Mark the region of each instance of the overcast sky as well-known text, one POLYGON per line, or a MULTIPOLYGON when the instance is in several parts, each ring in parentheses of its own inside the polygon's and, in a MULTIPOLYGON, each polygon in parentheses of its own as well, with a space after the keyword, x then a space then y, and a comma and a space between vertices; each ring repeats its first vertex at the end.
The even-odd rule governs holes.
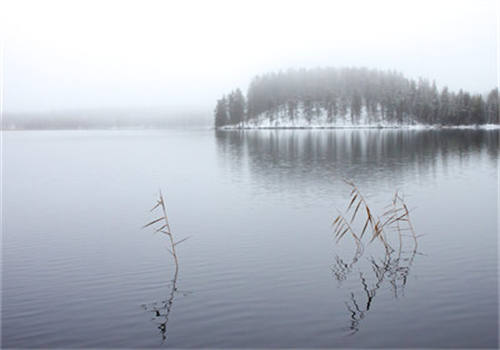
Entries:
POLYGON ((293 67, 354 66, 398 70, 410 77, 422 76, 455 90, 463 88, 469 91, 483 93, 497 85, 498 6, 496 0, 370 1, 272 1, 184 1, 39 1, 4 0, 0 9, 3 43, 3 107, 5 112, 40 111, 109 107, 138 107, 213 108, 216 99, 233 88, 240 87, 245 91, 251 78, 260 73, 293 67))

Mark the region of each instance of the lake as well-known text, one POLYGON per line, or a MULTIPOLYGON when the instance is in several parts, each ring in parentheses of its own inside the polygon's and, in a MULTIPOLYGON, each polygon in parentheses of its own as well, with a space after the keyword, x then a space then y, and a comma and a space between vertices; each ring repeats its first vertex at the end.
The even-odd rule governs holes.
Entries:
POLYGON ((180 129, 176 130, 21 131, 3 132, 2 233, 2 348, 141 348, 148 347, 207 348, 338 348, 423 347, 446 348, 496 348, 498 344, 498 188, 499 130, 271 130, 225 131, 180 129), (331 225, 339 210, 346 210, 351 189, 342 179, 352 179, 376 213, 382 213, 398 189, 411 209, 411 220, 419 236, 417 253, 413 254, 411 238, 406 237, 401 260, 387 262, 379 240, 365 244, 365 251, 356 264, 350 264, 356 249, 349 236, 336 243, 331 225), (190 239, 178 245, 179 273, 174 282, 174 262, 168 251, 168 238, 142 226, 158 216, 150 211, 162 189, 174 237, 190 239))

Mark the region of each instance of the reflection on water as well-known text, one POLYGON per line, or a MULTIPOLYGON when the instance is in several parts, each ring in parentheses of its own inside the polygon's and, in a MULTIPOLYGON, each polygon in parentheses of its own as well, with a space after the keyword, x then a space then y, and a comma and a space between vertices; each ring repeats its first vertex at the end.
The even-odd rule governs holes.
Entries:
MULTIPOLYGON (((423 244, 425 255, 414 249, 400 249, 392 254, 376 251, 378 247, 367 249, 362 257, 359 251, 348 250, 345 258, 338 249, 331 269, 333 278, 341 285, 334 295, 335 300, 344 300, 347 311, 343 320, 348 320, 348 333, 357 335, 348 339, 363 339, 363 343, 348 343, 372 347, 374 343, 363 332, 363 323, 369 332, 378 327, 382 331, 389 327, 401 333, 394 341, 385 338, 377 344, 420 346, 484 344, 498 338, 491 330, 497 323, 491 309, 496 305, 491 296, 497 294, 494 284, 480 282, 494 280, 495 273, 485 274, 493 269, 491 263, 482 263, 483 268, 467 268, 479 272, 470 277, 478 280, 472 285, 453 261, 466 260, 478 264, 485 256, 496 257, 486 243, 496 246, 493 222, 495 203, 486 188, 497 182, 492 176, 498 164, 499 131, 495 130, 372 130, 276 130, 216 131, 216 144, 220 162, 238 179, 244 178, 253 185, 254 192, 266 200, 277 199, 268 207, 277 212, 283 202, 297 203, 297 215, 310 219, 308 223, 315 228, 332 218, 318 209, 320 201, 334 213, 336 200, 342 200, 345 186, 342 179, 350 178, 379 204, 384 202, 395 190, 404 188, 407 195, 415 200, 410 201, 410 209, 417 208, 417 232, 427 234, 423 244), (434 340, 415 340, 408 325, 412 317, 428 337, 432 334, 434 340), (480 313, 491 321, 471 324, 468 320, 480 313), (481 310, 463 303, 465 294, 471 304, 481 304, 481 310), (432 281, 433 286, 423 288, 423 280, 432 281), (490 301, 486 304, 480 294, 489 295, 490 301), (470 232, 476 232, 482 239, 472 238, 470 232), (437 328, 449 337, 434 334, 437 328), (429 316, 423 318, 420 313, 424 308, 429 316), (447 250, 442 252, 443 242, 447 242, 447 250), (397 310, 413 310, 405 315, 397 310), (433 294, 430 289, 440 290, 433 294), (451 322, 442 322, 443 317, 451 322), (410 272, 419 276, 417 280, 410 272), (474 225, 470 218, 476 218, 474 225), (478 337, 469 334, 483 334, 478 337)), ((329 317, 336 318, 338 308, 329 317)))
POLYGON ((167 299, 163 300, 159 302, 155 302, 148 304, 143 304, 142 306, 144 310, 152 314, 152 320, 158 328, 162 340, 162 344, 166 342, 167 336, 167 329, 169 318, 174 302, 175 296, 177 295, 186 296, 190 293, 186 291, 180 291, 177 286, 178 278, 178 268, 176 268, 174 274, 173 278, 170 284, 170 290, 167 299))
POLYGON ((498 185, 497 181, 498 131, 454 130, 430 131, 389 130, 199 131, 88 131, 6 132, 5 139, 3 200, 5 219, 2 252, 2 348, 246 348, 494 348, 498 346, 498 185), (379 241, 367 246, 363 255, 352 263, 356 248, 351 240, 336 243, 331 225, 338 208, 345 208, 349 192, 342 177, 352 178, 378 214, 397 188, 406 195, 417 234, 425 234, 418 242, 420 256, 404 249, 399 260, 396 252, 388 260, 379 241), (171 259, 157 237, 139 228, 152 219, 147 211, 159 186, 168 188, 171 215, 180 231, 196 235, 188 249, 183 249, 181 269, 176 279, 171 259), (180 290, 197 291, 185 298, 180 290))
POLYGON ((337 178, 348 177, 363 182, 376 175, 391 180, 416 169, 418 173, 435 173, 439 165, 446 167, 451 158, 458 157, 460 162, 465 162, 481 152, 485 152, 491 160, 496 161, 498 154, 499 133, 494 130, 400 130, 370 129, 366 130, 305 130, 217 131, 216 136, 219 153, 230 159, 232 168, 240 170, 244 159, 248 157, 250 170, 257 175, 266 176, 279 176, 279 170, 286 171, 287 181, 303 181, 303 174, 307 172, 309 181, 316 183, 332 181, 323 177, 325 169, 337 178))
POLYGON ((355 279, 359 279, 359 283, 358 288, 349 292, 350 298, 345 303, 350 316, 350 334, 354 334, 360 330, 360 323, 366 316, 373 304, 378 291, 386 284, 389 285, 393 296, 396 300, 400 296, 404 296, 405 287, 406 287, 411 267, 414 262, 416 251, 398 253, 397 257, 387 254, 382 258, 377 259, 372 256, 368 259, 368 266, 359 268, 354 271, 355 262, 347 264, 337 255, 332 268, 333 275, 337 281, 341 284, 349 278, 355 279))
POLYGON ((162 339, 162 343, 164 343, 167 337, 167 328, 169 317, 173 304, 175 295, 177 291, 177 284, 178 270, 176 269, 173 280, 171 282, 170 292, 168 298, 160 302, 154 302, 147 305, 145 304, 141 306, 148 312, 153 314, 152 322, 153 320, 160 332, 162 339))

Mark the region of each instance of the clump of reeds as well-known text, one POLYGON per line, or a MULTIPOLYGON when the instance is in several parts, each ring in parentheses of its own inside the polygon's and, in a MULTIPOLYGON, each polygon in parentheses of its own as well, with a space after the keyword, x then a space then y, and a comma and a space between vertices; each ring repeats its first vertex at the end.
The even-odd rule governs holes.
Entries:
POLYGON ((143 226, 145 228, 156 224, 160 226, 155 229, 155 232, 161 233, 166 235, 169 237, 170 247, 166 249, 170 252, 173 257, 175 264, 177 273, 179 265, 178 264, 178 258, 176 252, 176 246, 189 238, 187 237, 176 242, 175 242, 170 225, 168 219, 165 202, 162 193, 160 189, 159 194, 159 198, 156 204, 151 210, 151 212, 159 208, 161 209, 162 216, 154 220, 143 226))
POLYGON ((414 252, 417 248, 417 236, 410 218, 410 212, 402 196, 396 191, 389 209, 380 216, 376 216, 368 204, 358 187, 350 180, 344 180, 351 188, 351 192, 348 206, 345 214, 340 213, 333 221, 334 233, 338 243, 347 233, 353 238, 356 244, 357 250, 355 260, 362 254, 364 247, 362 240, 366 233, 370 232, 369 244, 378 239, 383 245, 388 256, 396 250, 390 245, 388 237, 389 229, 392 228, 397 232, 399 240, 399 253, 401 252, 402 246, 402 231, 407 230, 411 232, 414 242, 414 252), (353 225, 357 217, 362 218, 362 228, 359 232, 354 229, 353 225))
POLYGON ((352 188, 347 208, 344 214, 340 213, 333 221, 334 234, 338 243, 344 236, 351 236, 356 245, 356 253, 351 263, 347 264, 337 256, 336 261, 332 268, 335 278, 340 282, 346 280, 363 253, 364 249, 363 239, 368 236, 368 244, 378 239, 385 249, 385 254, 381 259, 369 258, 371 269, 375 276, 375 283, 370 287, 365 273, 361 271, 358 273, 365 296, 366 304, 360 303, 361 299, 357 299, 352 291, 350 299, 346 304, 350 317, 351 324, 349 328, 354 333, 358 331, 360 323, 370 309, 377 293, 385 279, 391 286, 396 299, 400 291, 404 292, 410 270, 418 245, 417 235, 410 217, 410 211, 401 194, 396 191, 390 204, 386 207, 386 211, 378 217, 368 204, 358 187, 351 180, 344 180, 352 188), (403 231, 409 231, 413 241, 413 249, 405 251, 411 254, 407 257, 403 251, 403 231), (397 239, 389 237, 396 232, 399 243, 397 257, 395 255, 396 250, 390 244, 397 239))

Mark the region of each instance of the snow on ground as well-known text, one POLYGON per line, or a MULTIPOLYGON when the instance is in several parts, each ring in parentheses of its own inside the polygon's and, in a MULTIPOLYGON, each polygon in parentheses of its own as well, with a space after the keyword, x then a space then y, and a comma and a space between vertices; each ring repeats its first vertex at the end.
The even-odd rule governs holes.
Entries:
POLYGON ((308 120, 302 112, 302 108, 298 108, 297 115, 292 118, 288 115, 286 110, 281 109, 277 112, 271 114, 265 113, 259 115, 255 118, 237 125, 230 125, 221 127, 221 129, 313 129, 336 128, 347 128, 351 129, 358 128, 394 128, 417 129, 431 129, 444 128, 467 129, 474 129, 478 128, 491 130, 492 129, 500 129, 500 125, 496 124, 474 125, 448 126, 443 126, 439 124, 430 125, 426 124, 418 124, 408 120, 401 124, 384 121, 377 115, 369 117, 365 109, 362 109, 361 114, 356 123, 353 123, 348 110, 346 116, 337 115, 332 117, 332 121, 328 121, 326 110, 313 111, 313 116, 308 120))

